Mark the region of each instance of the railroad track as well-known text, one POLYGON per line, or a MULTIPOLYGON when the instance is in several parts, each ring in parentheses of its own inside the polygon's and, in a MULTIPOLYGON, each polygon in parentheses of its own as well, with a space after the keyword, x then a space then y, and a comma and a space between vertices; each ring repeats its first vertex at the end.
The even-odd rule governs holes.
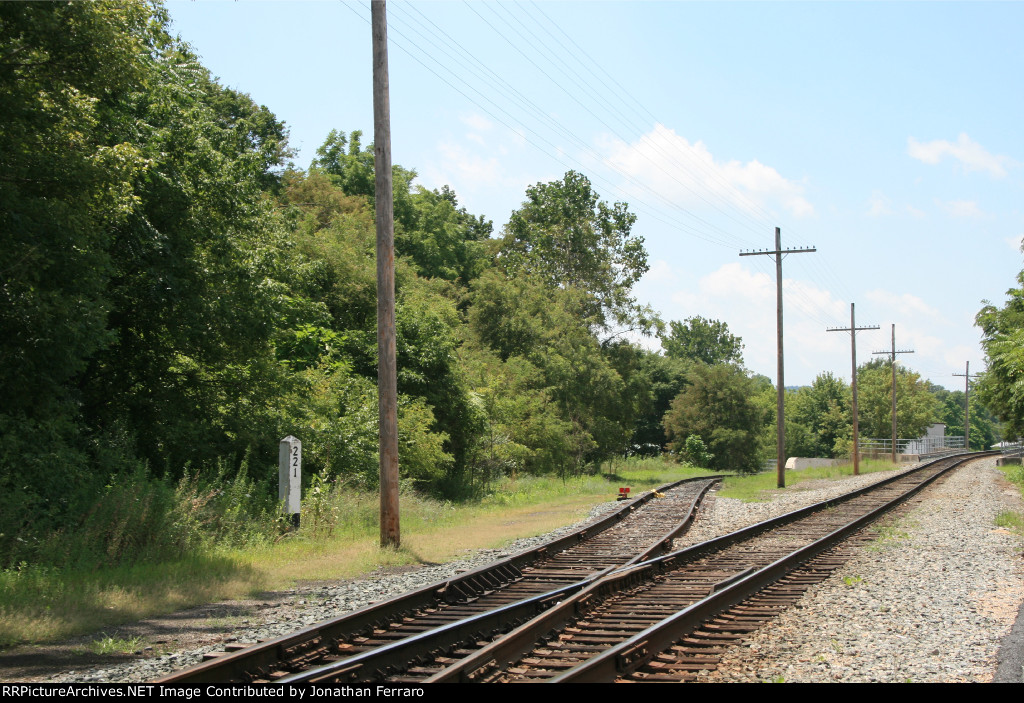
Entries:
POLYGON ((618 567, 638 562, 671 550, 672 540, 689 527, 704 496, 721 476, 671 483, 629 502, 610 515, 567 536, 447 581, 434 584, 270 641, 232 647, 232 651, 214 653, 207 662, 159 679, 157 683, 270 682, 281 680, 298 671, 342 663, 351 672, 362 671, 379 681, 389 671, 406 668, 410 660, 433 658, 440 649, 472 648, 529 620, 560 599, 583 588, 589 581, 618 567))
MULTIPOLYGON (((696 671, 713 667, 726 645, 741 639, 846 561, 842 541, 949 470, 969 460, 957 457, 941 459, 870 487, 611 574, 578 593, 510 635, 454 665, 439 667, 421 680, 428 682, 458 681, 491 682, 542 681, 563 682, 676 681, 692 679, 696 671)), ((409 674, 391 679, 412 682, 409 674)))
POLYGON ((280 682, 335 683, 378 681, 401 683, 547 681, 564 682, 683 680, 692 676, 695 667, 708 668, 721 653, 723 645, 742 637, 797 597, 812 583, 822 579, 842 562, 841 541, 967 459, 945 458, 903 473, 875 485, 697 545, 615 571, 580 588, 566 589, 541 596, 537 614, 526 619, 528 600, 508 607, 524 623, 505 635, 483 618, 473 642, 449 640, 425 637, 396 649, 391 660, 371 651, 280 678, 280 682))

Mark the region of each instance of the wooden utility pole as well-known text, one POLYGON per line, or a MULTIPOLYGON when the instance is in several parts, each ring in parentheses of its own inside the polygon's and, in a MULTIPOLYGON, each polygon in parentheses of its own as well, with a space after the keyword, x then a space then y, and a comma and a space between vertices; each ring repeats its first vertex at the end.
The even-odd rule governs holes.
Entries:
POLYGON ((892 327, 892 334, 891 349, 888 351, 883 351, 873 352, 873 354, 888 354, 891 358, 892 380, 892 389, 891 393, 892 403, 892 436, 891 459, 893 464, 896 464, 897 442, 897 402, 896 373, 895 360, 896 354, 910 353, 914 353, 914 350, 896 350, 895 341, 895 325, 893 322, 892 327))
POLYGON ((784 379, 783 338, 783 300, 782 259, 785 254, 815 252, 816 248, 793 249, 783 250, 781 246, 781 228, 775 227, 775 251, 759 251, 741 252, 739 256, 766 255, 774 258, 776 265, 777 289, 777 485, 780 489, 785 487, 785 439, 784 416, 784 396, 785 392, 784 379))
POLYGON ((969 361, 966 361, 965 374, 958 374, 954 373, 953 376, 958 377, 965 377, 965 450, 970 452, 969 441, 969 385, 971 376, 969 372, 969 361))
POLYGON ((400 544, 396 348, 394 274, 394 237, 389 95, 386 9, 384 0, 373 0, 371 5, 373 76, 377 281, 379 437, 380 507, 380 546, 397 548, 400 544))
POLYGON ((852 382, 852 417, 853 439, 853 457, 854 475, 859 475, 859 427, 857 381, 856 342, 856 332, 863 330, 876 330, 880 328, 876 325, 865 327, 855 327, 855 305, 851 302, 851 328, 827 328, 827 331, 847 331, 851 333, 852 382))

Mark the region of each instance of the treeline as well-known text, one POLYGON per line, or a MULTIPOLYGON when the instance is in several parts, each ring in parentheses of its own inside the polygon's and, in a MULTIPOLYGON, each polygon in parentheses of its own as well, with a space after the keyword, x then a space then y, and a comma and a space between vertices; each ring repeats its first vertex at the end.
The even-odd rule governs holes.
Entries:
MULTIPOLYGON (((0 291, 0 563, 118 561, 188 548, 207 538, 226 544, 245 537, 244 523, 274 524, 276 442, 290 433, 303 439, 306 476, 372 488, 377 476, 375 293, 372 150, 357 133, 331 132, 307 171, 291 166, 285 125, 246 95, 217 84, 189 48, 169 35, 167 14, 159 5, 140 2, 0 3, 0 245, 5 254, 0 291), (181 538, 160 542, 160 530, 181 538)), ((454 192, 417 187, 413 170, 394 166, 401 476, 408 486, 446 497, 470 495, 496 476, 529 473, 579 474, 631 450, 638 416, 653 412, 643 352, 624 336, 655 332, 659 321, 632 298, 631 289, 648 266, 627 205, 604 203, 579 173, 532 187, 501 232, 460 206, 454 192)))
MULTIPOLYGON (((976 317, 976 324, 982 331, 982 347, 986 355, 986 371, 979 380, 978 395, 998 416, 1004 423, 1006 439, 1018 441, 1024 436, 1024 269, 1017 275, 1016 286, 1007 290, 1007 300, 1000 309, 987 301, 976 317)), ((972 437, 974 419, 972 414, 972 437)))
MULTIPOLYGON (((277 442, 290 433, 304 441, 304 474, 322 488, 329 481, 373 489, 377 477, 376 302, 373 151, 358 132, 331 131, 307 171, 292 166, 285 125, 246 95, 219 85, 188 48, 170 35, 162 7, 138 2, 0 3, 0 356, 0 567, 28 561, 75 565, 161 557, 210 544, 231 545, 275 529, 277 442)), ((742 367, 742 343, 720 322, 695 318, 665 325, 632 296, 632 287, 647 270, 647 255, 626 204, 606 204, 578 172, 528 189, 522 205, 496 233, 491 222, 467 212, 450 189, 429 190, 415 184, 416 171, 394 166, 400 465, 405 486, 449 498, 470 497, 501 475, 589 473, 618 456, 671 453, 710 468, 753 472, 774 449, 774 391, 765 377, 754 377, 742 367), (649 352, 632 340, 660 334, 666 353, 649 352)), ((790 396, 791 454, 833 455, 848 450, 848 390, 842 381, 826 376, 790 396)), ((876 362, 862 369, 862 418, 888 436, 887 410, 864 400, 889 372, 876 362)), ((942 410, 933 402, 914 415, 907 437, 942 410)), ((915 390, 923 382, 901 371, 900 382, 915 390)))
MULTIPOLYGON (((767 377, 748 373, 742 366, 742 340, 730 334, 725 323, 695 317, 682 322, 671 322, 662 339, 663 355, 652 355, 646 362, 655 371, 652 375, 655 407, 667 409, 660 426, 651 426, 650 441, 657 442, 657 429, 664 429, 668 450, 698 465, 725 471, 758 471, 765 458, 776 456, 777 392, 767 377)), ((845 458, 852 456, 852 387, 847 381, 827 372, 819 375, 811 385, 787 390, 784 397, 786 456, 845 458)), ((931 423, 946 423, 946 436, 964 436, 965 393, 961 391, 950 392, 923 379, 918 374, 898 365, 896 369, 897 411, 897 436, 902 439, 921 438, 931 423)), ((892 430, 892 368, 888 361, 876 359, 858 366, 858 408, 860 437, 890 439, 892 430)), ((970 448, 985 449, 1000 439, 999 421, 974 395, 971 396, 970 448)))

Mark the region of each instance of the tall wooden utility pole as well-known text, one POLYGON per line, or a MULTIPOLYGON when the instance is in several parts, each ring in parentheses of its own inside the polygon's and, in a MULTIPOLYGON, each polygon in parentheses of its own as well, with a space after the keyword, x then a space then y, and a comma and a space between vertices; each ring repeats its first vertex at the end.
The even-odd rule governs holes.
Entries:
POLYGON ((954 377, 965 377, 965 450, 970 452, 969 441, 969 385, 971 376, 969 372, 969 361, 966 362, 965 374, 953 374, 954 377))
POLYGON ((853 439, 853 454, 854 476, 859 474, 859 428, 857 380, 856 345, 856 332, 863 330, 876 330, 880 328, 876 325, 865 327, 855 327, 855 305, 851 302, 851 328, 827 328, 827 331, 847 331, 851 333, 852 382, 852 417, 853 439))
POLYGON ((892 380, 892 438, 891 459, 893 464, 896 464, 897 442, 897 397, 895 360, 896 354, 914 353, 914 350, 896 350, 895 341, 895 325, 893 322, 892 327, 892 334, 891 349, 888 351, 883 351, 873 352, 873 354, 888 354, 891 358, 892 380))
POLYGON ((783 300, 782 259, 785 254, 815 252, 816 248, 793 249, 781 250, 781 233, 780 228, 775 227, 775 251, 759 251, 741 252, 739 256, 766 255, 774 258, 776 265, 777 287, 777 440, 777 484, 779 488, 785 488, 785 440, 784 417, 784 396, 785 392, 784 379, 783 340, 783 300))
POLYGON ((373 0, 371 5, 373 72, 377 282, 379 437, 380 504, 380 538, 382 547, 396 547, 400 546, 396 347, 394 275, 394 237, 389 95, 386 10, 384 0, 373 0))

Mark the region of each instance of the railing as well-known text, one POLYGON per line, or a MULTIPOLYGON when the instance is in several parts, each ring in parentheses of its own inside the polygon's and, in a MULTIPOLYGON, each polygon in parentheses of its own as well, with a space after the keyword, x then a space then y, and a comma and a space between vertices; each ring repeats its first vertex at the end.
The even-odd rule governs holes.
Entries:
POLYGON ((1012 444, 1005 444, 1001 447, 1002 455, 1004 456, 1024 456, 1024 446, 1019 442, 1012 444))
MULTIPOLYGON (((942 437, 928 437, 913 439, 896 439, 896 454, 941 454, 952 453, 964 449, 964 436, 946 436, 942 437)), ((892 439, 860 438, 858 445, 861 454, 892 454, 892 439)))

